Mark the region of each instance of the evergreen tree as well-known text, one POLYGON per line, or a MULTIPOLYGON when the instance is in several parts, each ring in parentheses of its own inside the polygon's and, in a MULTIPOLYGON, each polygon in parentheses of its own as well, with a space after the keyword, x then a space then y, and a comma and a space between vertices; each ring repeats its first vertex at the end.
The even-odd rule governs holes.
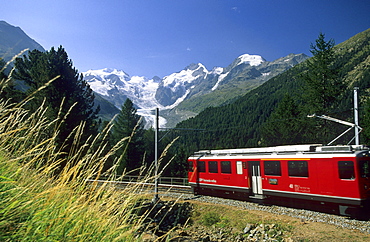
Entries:
POLYGON ((6 64, 4 60, 0 58, 0 98, 6 100, 10 99, 14 102, 18 102, 24 98, 21 92, 15 88, 15 84, 13 79, 9 77, 6 73, 7 71, 6 64))
POLYGON ((261 128, 262 144, 265 146, 270 146, 290 144, 296 144, 301 143, 303 139, 302 135, 304 134, 307 127, 303 125, 304 119, 301 118, 302 116, 298 106, 293 99, 289 95, 285 95, 283 99, 279 103, 276 109, 272 113, 265 123, 263 124, 261 128))
POLYGON ((369 99, 364 103, 364 107, 363 114, 361 120, 361 127, 365 127, 364 128, 361 133, 362 134, 361 138, 363 138, 363 142, 360 142, 366 144, 370 144, 370 128, 367 127, 370 127, 370 99, 369 99))
MULTIPOLYGON (((144 131, 144 142, 145 158, 144 163, 145 161, 145 166, 148 167, 152 166, 154 164, 155 156, 155 144, 154 146, 155 138, 155 131, 152 127, 144 131)), ((159 142, 159 146, 161 143, 162 142, 159 142)))
POLYGON ((0 98, 8 99, 6 97, 5 90, 4 90, 6 87, 6 81, 8 77, 7 76, 4 72, 5 65, 5 61, 1 58, 0 59, 0 85, 1 83, 0 88, 0 98))
MULTIPOLYGON (((68 151, 73 141, 72 138, 68 138, 74 128, 82 122, 85 122, 85 126, 84 135, 81 140, 83 144, 88 136, 97 132, 97 125, 96 116, 99 110, 94 108, 94 95, 92 90, 87 83, 74 67, 65 50, 60 46, 56 51, 53 46, 50 51, 43 52, 36 50, 29 52, 28 55, 16 59, 15 64, 16 71, 14 75, 16 79, 23 81, 28 87, 26 94, 30 94, 41 87, 54 78, 58 76, 51 84, 41 91, 29 102, 28 107, 31 112, 38 108, 44 101, 47 108, 47 114, 51 121, 59 118, 64 120, 60 125, 57 141, 59 145, 65 145, 64 151, 68 151)), ((52 127, 49 132, 52 133, 52 127)))
POLYGON ((306 106, 308 113, 325 114, 333 110, 339 99, 344 87, 345 87, 343 82, 338 75, 338 71, 335 66, 334 63, 335 54, 333 48, 335 44, 333 38, 325 42, 325 35, 321 32, 313 45, 310 46, 313 57, 307 61, 308 71, 304 74, 305 84, 305 88, 304 95, 307 106, 306 106))
POLYGON ((175 154, 171 154, 175 152, 170 152, 169 156, 170 158, 174 157, 173 161, 172 162, 169 166, 168 168, 168 172, 165 171, 168 176, 175 177, 187 177, 188 168, 188 164, 187 160, 189 156, 190 155, 187 155, 185 150, 184 147, 180 147, 180 148, 176 150, 175 154))
MULTIPOLYGON (((342 79, 338 76, 339 70, 336 68, 335 63, 334 40, 325 41, 325 35, 321 32, 313 45, 310 46, 313 57, 307 61, 308 71, 303 75, 305 83, 303 98, 305 102, 304 109, 306 114, 330 115, 330 113, 336 110, 341 99, 341 95, 345 89, 345 86, 342 79)), ((316 127, 316 131, 313 131, 313 140, 316 142, 326 143, 332 139, 337 133, 337 126, 333 126, 330 121, 320 119, 311 119, 311 125, 316 127)))
POLYGON ((141 166, 143 157, 144 149, 144 130, 143 123, 139 115, 136 113, 137 111, 130 99, 126 99, 126 100, 122 107, 120 112, 114 121, 114 125, 112 129, 112 135, 114 144, 115 143, 126 137, 130 137, 127 142, 117 154, 120 158, 119 163, 120 164, 117 170, 117 174, 122 174, 123 170, 132 171, 141 166))
POLYGON ((1 58, 0 59, 0 80, 1 80, 7 77, 4 72, 5 64, 6 64, 4 60, 1 58))

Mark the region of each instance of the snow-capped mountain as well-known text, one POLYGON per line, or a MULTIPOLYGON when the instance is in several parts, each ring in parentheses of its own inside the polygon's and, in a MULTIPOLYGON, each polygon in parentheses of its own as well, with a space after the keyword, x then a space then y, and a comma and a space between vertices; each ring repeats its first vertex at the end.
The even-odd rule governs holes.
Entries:
POLYGON ((106 68, 99 70, 90 70, 83 73, 85 79, 93 90, 111 102, 117 107, 120 108, 126 99, 130 98, 137 107, 142 108, 150 108, 157 107, 158 103, 154 96, 160 82, 160 78, 147 79, 146 77, 140 76, 130 76, 122 70, 119 70, 106 68))
POLYGON ((253 55, 246 54, 239 56, 236 60, 238 61, 237 65, 244 64, 249 64, 251 66, 257 66, 261 64, 262 62, 266 62, 265 61, 262 57, 258 55, 253 55))
MULTIPOLYGON (((207 92, 216 90, 223 80, 228 75, 229 71, 225 73, 225 69, 221 67, 216 67, 209 71, 207 69, 203 64, 200 63, 196 64, 192 64, 188 66, 183 70, 165 77, 163 79, 159 86, 155 96, 159 103, 165 106, 171 105, 172 109, 186 99, 200 91, 197 87, 202 87, 202 92, 207 92), (209 86, 211 83, 213 84, 211 90, 209 86), (209 84, 206 86, 203 84, 209 84)), ((245 54, 240 56, 233 62, 235 66, 258 66, 265 61, 261 56, 245 54)))
POLYGON ((186 98, 190 91, 192 89, 200 83, 207 75, 209 73, 205 66, 200 63, 196 64, 192 64, 188 66, 183 70, 177 73, 172 74, 163 78, 158 88, 155 96, 159 103, 165 106, 175 107, 186 98))
MULTIPOLYGON (((95 70, 90 70, 83 73, 84 78, 89 84, 93 91, 97 93, 120 109, 127 98, 129 98, 133 102, 137 109, 139 114, 145 117, 146 121, 152 123, 154 119, 154 116, 151 111, 158 107, 163 109, 163 106, 156 101, 155 94, 161 80, 158 76, 151 79, 141 76, 129 76, 128 74, 121 70, 106 68, 105 69, 95 70)), ((165 126, 165 120, 161 118, 161 126, 165 126)))
POLYGON ((163 78, 155 77, 151 79, 141 76, 131 76, 121 70, 111 69, 107 68, 99 70, 90 70, 83 73, 85 79, 94 91, 112 103, 120 109, 126 99, 130 98, 136 106, 139 114, 144 116, 146 120, 149 124, 153 122, 154 118, 153 110, 158 107, 161 110, 160 127, 173 126, 178 122, 184 119, 195 115, 205 107, 221 105, 220 101, 228 100, 234 98, 239 95, 245 94, 249 89, 244 86, 251 86, 256 87, 271 78, 297 64, 309 57, 302 54, 296 55, 292 54, 272 62, 268 62, 258 55, 254 55, 244 54, 235 59, 227 68, 215 67, 210 71, 201 63, 189 65, 182 70, 171 74, 163 78), (218 92, 222 90, 223 97, 212 100, 208 97, 218 92), (183 103, 190 103, 192 100, 203 104, 191 105, 193 108, 184 107, 183 103), (208 101, 204 101, 203 97, 207 96, 208 101), (177 110, 172 113, 171 110, 177 110), (171 120, 169 125, 168 120, 171 120))

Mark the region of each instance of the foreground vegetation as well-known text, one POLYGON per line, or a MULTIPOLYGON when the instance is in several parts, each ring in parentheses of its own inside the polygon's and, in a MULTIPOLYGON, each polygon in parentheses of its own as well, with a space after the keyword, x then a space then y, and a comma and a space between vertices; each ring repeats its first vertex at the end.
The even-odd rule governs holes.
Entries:
MULTIPOLYGON (((50 122, 44 117, 45 110, 43 106, 31 114, 22 107, 22 103, 12 104, 8 101, 0 100, 0 241, 141 241, 147 237, 153 241, 161 238, 148 232, 155 223, 146 223, 152 211, 140 209, 148 206, 148 195, 138 193, 140 185, 128 187, 119 191, 108 185, 99 186, 86 180, 92 178, 99 178, 105 162, 124 142, 120 142, 111 150, 105 152, 105 146, 102 138, 106 135, 108 129, 95 137, 90 137, 83 146, 74 146, 70 153, 61 157, 56 147, 54 138, 43 139, 42 133, 45 127, 56 126, 63 118, 50 122), (57 169, 62 162, 66 164, 62 170, 57 169)), ((342 239, 353 239, 360 241, 369 238, 360 234, 336 229, 319 224, 320 228, 313 229, 318 223, 305 224, 296 219, 274 215, 262 212, 240 210, 228 207, 197 203, 193 203, 191 220, 186 221, 186 227, 175 231, 171 229, 164 236, 174 239, 188 235, 203 236, 203 233, 212 234, 219 233, 238 236, 246 225, 270 227, 269 232, 279 241, 288 241, 292 238, 300 238, 304 241, 318 240, 323 241, 330 241, 342 239)), ((107 174, 110 180, 119 179, 112 168, 107 174)), ((74 139, 79 139, 81 127, 77 126, 73 133, 74 139)))
MULTIPOLYGON (((32 94, 19 103, 13 103, 9 100, 0 99, 0 241, 125 241, 140 240, 139 229, 143 230, 143 221, 146 217, 145 213, 140 216, 135 215, 138 208, 143 201, 137 191, 141 185, 127 187, 119 192, 113 187, 106 185, 101 186, 87 181, 92 178, 96 179, 102 175, 105 163, 130 137, 122 138, 112 149, 106 150, 107 145, 104 141, 112 125, 108 124, 105 129, 97 135, 88 137, 83 144, 79 144, 83 133, 85 123, 81 122, 69 135, 74 141, 68 152, 57 141, 59 130, 65 120, 65 116, 59 116, 52 121, 46 116, 48 107, 43 103, 32 113, 23 107, 38 92, 46 86, 42 86, 32 94), (47 131, 54 130, 49 136, 43 133, 47 131)), ((119 179, 116 175, 117 163, 103 174, 110 180, 119 179)), ((1 91, 6 86, 8 79, 4 78, 1 82, 1 91)))

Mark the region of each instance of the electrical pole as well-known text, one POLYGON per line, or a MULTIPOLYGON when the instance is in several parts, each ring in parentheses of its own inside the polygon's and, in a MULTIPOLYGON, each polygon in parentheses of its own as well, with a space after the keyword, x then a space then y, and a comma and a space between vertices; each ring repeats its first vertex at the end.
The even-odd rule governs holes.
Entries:
POLYGON ((355 138, 355 145, 360 145, 359 138, 359 134, 362 129, 359 125, 358 116, 358 103, 357 90, 360 88, 356 87, 354 89, 354 123, 349 123, 351 122, 344 121, 334 118, 324 115, 319 116, 315 114, 311 115, 307 115, 307 117, 316 117, 324 119, 343 124, 344 125, 350 126, 350 128, 345 131, 333 140, 326 145, 331 145, 331 144, 353 128, 354 128, 355 132, 355 134, 354 138, 352 138, 348 144, 350 144, 355 138))
POLYGON ((354 87, 354 114, 355 130, 355 144, 357 145, 361 144, 359 142, 359 129, 358 112, 358 97, 357 90, 359 89, 358 87, 354 87))
POLYGON ((155 115, 155 165, 154 169, 155 169, 154 194, 153 203, 155 203, 159 200, 158 193, 158 139, 159 121, 159 108, 156 108, 155 115))

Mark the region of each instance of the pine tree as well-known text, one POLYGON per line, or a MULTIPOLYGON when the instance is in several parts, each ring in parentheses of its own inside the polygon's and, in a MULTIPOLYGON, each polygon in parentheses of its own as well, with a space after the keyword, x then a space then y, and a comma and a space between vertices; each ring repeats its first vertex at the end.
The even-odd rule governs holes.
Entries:
POLYGON ((331 111, 337 103, 344 88, 344 84, 338 75, 338 71, 334 65, 335 54, 333 48, 335 44, 333 38, 325 42, 325 35, 321 32, 313 45, 312 43, 310 47, 310 51, 314 56, 308 60, 308 72, 304 74, 305 84, 305 98, 307 105, 308 112, 319 114, 325 114, 331 111))
POLYGON ((6 81, 8 78, 8 77, 4 72, 5 65, 5 61, 1 58, 0 59, 0 91, 0 98, 7 99, 8 99, 6 89, 6 81))
POLYGON ((126 137, 130 137, 127 143, 117 154, 118 157, 121 157, 119 161, 119 166, 116 173, 121 174, 126 168, 126 171, 132 171, 141 166, 143 157, 144 148, 144 130, 143 123, 139 115, 136 113, 137 111, 130 99, 126 99, 126 100, 122 107, 120 112, 116 118, 112 130, 113 143, 119 142, 122 139, 126 137))
POLYGON ((24 97, 20 91, 16 89, 16 86, 13 79, 7 75, 9 67, 6 67, 6 64, 4 60, 0 58, 0 98, 1 98, 5 100, 11 99, 13 103, 14 102, 18 102, 24 98, 24 97))
POLYGON ((283 99, 279 103, 276 109, 272 113, 265 123, 262 125, 261 130, 262 142, 264 146, 282 145, 289 144, 296 144, 302 142, 306 127, 307 126, 303 125, 304 119, 301 118, 302 116, 298 106, 295 102, 289 95, 285 95, 283 99))
MULTIPOLYGON (((56 51, 53 46, 50 51, 43 52, 36 50, 29 52, 28 55, 16 59, 15 64, 16 71, 14 75, 16 79, 23 81, 28 88, 25 94, 29 94, 43 86, 49 81, 58 76, 50 85, 41 91, 29 102, 27 107, 32 112, 40 106, 44 101, 47 108, 47 114, 51 121, 59 118, 64 120, 61 124, 57 140, 58 144, 64 146, 67 152, 73 142, 72 138, 68 138, 74 128, 82 122, 85 122, 85 126, 84 135, 81 140, 83 144, 88 136, 97 132, 97 125, 96 116, 99 110, 94 108, 94 95, 92 90, 87 83, 74 67, 63 47, 61 45, 56 51)), ((49 134, 49 136, 52 131, 52 127, 49 134)))
MULTIPOLYGON (((330 115, 332 111, 336 111, 338 104, 341 99, 341 95, 345 89, 345 86, 342 80, 339 76, 339 70, 336 68, 335 63, 334 40, 325 41, 325 35, 321 32, 313 45, 310 46, 313 57, 308 60, 308 71, 303 75, 305 83, 303 98, 305 102, 304 109, 307 115, 311 114, 326 115, 330 115)), ((315 142, 327 143, 329 141, 337 134, 337 127, 333 126, 331 122, 326 120, 312 119, 311 123, 315 122, 316 131, 312 131, 315 137, 313 137, 315 142)))
POLYGON ((369 144, 370 142, 370 128, 367 127, 370 127, 370 99, 369 99, 364 103, 364 107, 363 114, 361 118, 361 126, 365 128, 363 129, 362 133, 362 136, 361 136, 364 140, 363 142, 367 144, 369 144))

